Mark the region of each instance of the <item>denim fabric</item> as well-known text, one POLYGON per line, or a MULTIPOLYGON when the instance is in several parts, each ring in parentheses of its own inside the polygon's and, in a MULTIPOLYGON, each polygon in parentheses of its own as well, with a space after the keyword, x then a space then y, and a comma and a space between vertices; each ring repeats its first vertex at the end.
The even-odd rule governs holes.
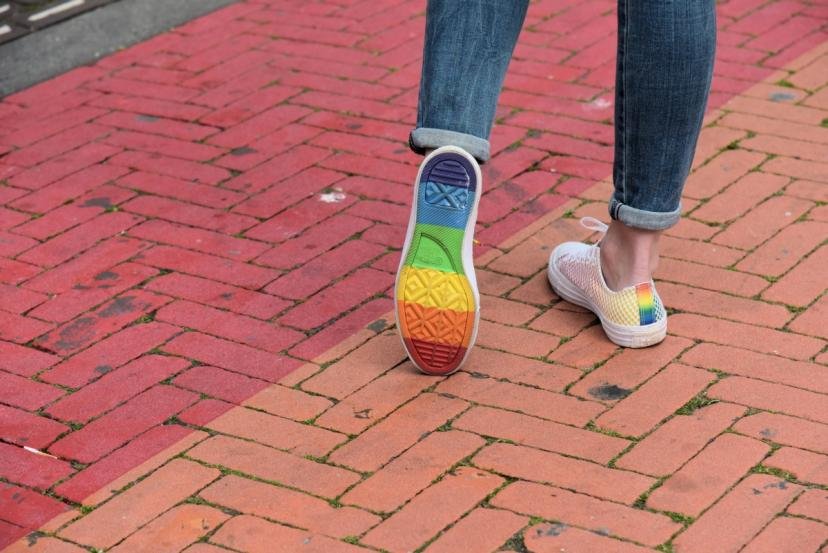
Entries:
MULTIPOLYGON (((659 230, 675 225, 681 214, 680 198, 693 158, 709 94, 716 46, 715 0, 618 0, 618 33, 614 114, 615 144, 613 170, 614 192, 609 201, 610 216, 632 227, 659 230)), ((504 76, 526 14, 527 0, 428 0, 425 44, 417 124, 408 141, 416 152, 451 144, 463 147, 482 162, 489 158, 489 137, 504 76)))

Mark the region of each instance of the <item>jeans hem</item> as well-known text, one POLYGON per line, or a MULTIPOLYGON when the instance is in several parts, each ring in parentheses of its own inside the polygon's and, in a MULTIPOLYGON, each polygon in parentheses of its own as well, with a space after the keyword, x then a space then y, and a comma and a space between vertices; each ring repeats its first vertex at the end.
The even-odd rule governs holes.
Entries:
POLYGON ((657 212, 638 209, 622 203, 612 197, 609 204, 609 214, 611 218, 631 227, 649 230, 664 230, 670 228, 679 222, 681 214, 681 204, 675 211, 667 212, 657 212))
POLYGON ((409 137, 409 145, 414 152, 424 154, 426 149, 435 149, 447 145, 457 146, 464 149, 482 164, 490 158, 490 144, 488 140, 464 133, 441 129, 420 127, 413 130, 409 137))

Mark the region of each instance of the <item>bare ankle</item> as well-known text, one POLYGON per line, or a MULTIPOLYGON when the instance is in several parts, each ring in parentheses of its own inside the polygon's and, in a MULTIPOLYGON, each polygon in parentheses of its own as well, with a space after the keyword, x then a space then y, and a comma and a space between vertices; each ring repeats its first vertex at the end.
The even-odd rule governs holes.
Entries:
POLYGON ((607 286, 612 290, 616 291, 651 279, 658 263, 658 242, 661 232, 630 227, 614 220, 601 242, 601 266, 607 286))

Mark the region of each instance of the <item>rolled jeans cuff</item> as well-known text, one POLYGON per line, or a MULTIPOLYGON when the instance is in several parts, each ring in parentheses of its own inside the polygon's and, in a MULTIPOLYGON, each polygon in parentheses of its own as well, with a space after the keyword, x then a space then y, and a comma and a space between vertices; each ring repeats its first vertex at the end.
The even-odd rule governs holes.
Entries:
POLYGON ((638 209, 622 203, 611 197, 609 204, 609 214, 611 218, 631 227, 649 230, 665 230, 675 225, 679 221, 681 214, 681 204, 675 211, 667 212, 657 212, 638 209))
POLYGON ((409 145, 414 152, 422 154, 428 149, 434 149, 450 145, 462 148, 474 157, 482 164, 490 158, 490 141, 469 134, 440 129, 419 127, 413 130, 409 137, 409 145))

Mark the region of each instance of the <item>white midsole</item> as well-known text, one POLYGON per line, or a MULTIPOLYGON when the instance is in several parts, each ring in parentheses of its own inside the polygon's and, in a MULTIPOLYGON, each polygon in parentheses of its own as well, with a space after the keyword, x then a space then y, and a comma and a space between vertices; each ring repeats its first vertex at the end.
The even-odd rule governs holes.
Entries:
POLYGON ((590 299, 564 275, 558 270, 551 257, 547 271, 547 275, 550 283, 557 294, 567 301, 585 308, 591 311, 598 317, 604 331, 612 342, 623 347, 638 348, 650 346, 661 342, 666 335, 667 325, 666 317, 649 325, 635 326, 620 325, 607 320, 603 317, 600 309, 596 307, 590 299))
POLYGON ((463 358, 454 370, 458 370, 468 357, 476 340, 479 325, 480 311, 480 297, 476 279, 473 257, 473 236, 478 213, 478 208, 482 192, 482 175, 477 161, 467 152, 461 148, 453 146, 444 146, 433 151, 425 158, 421 164, 414 184, 413 199, 408 226, 395 281, 394 294, 395 302, 395 316, 398 333, 406 348, 401 330, 399 307, 397 293, 404 263, 410 249, 414 234, 418 209, 418 189, 423 170, 434 156, 445 153, 455 153, 468 159, 475 170, 476 186, 473 207, 466 225, 462 246, 461 259, 463 270, 473 294, 475 306, 472 334, 463 358))

